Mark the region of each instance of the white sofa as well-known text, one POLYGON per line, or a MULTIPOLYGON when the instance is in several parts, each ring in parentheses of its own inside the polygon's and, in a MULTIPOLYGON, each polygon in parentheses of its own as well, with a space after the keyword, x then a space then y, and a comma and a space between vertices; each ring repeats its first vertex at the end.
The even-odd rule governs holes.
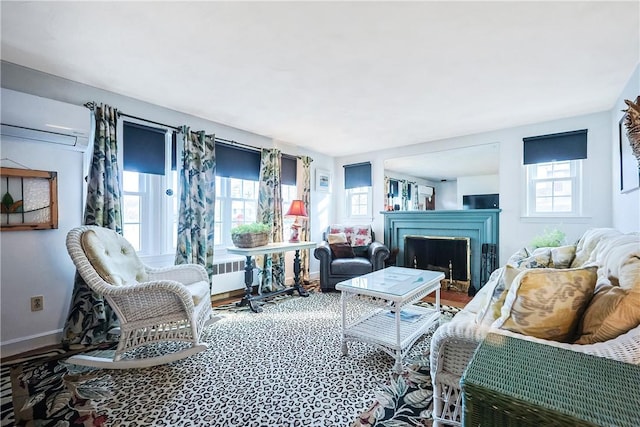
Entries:
MULTIPOLYGON (((591 271, 595 281, 594 289, 588 297, 588 304, 575 316, 580 316, 579 324, 572 339, 561 342, 530 336, 504 329, 505 323, 500 327, 500 319, 504 320, 506 300, 500 310, 494 310, 500 290, 511 279, 505 276, 518 273, 512 283, 520 283, 527 274, 526 269, 513 271, 514 264, 526 254, 514 254, 506 265, 496 270, 488 281, 468 305, 449 322, 442 325, 435 332, 431 340, 430 368, 434 392, 433 417, 435 426, 448 425, 459 426, 462 413, 460 379, 476 348, 488 332, 494 332, 634 364, 640 364, 640 292, 640 233, 623 234, 612 228, 597 228, 586 231, 576 245, 568 248, 576 251, 565 268, 591 271), (575 340, 588 324, 587 313, 599 312, 605 314, 593 295, 604 294, 605 289, 611 291, 612 286, 618 288, 615 292, 629 299, 625 301, 624 316, 631 316, 632 320, 622 323, 631 325, 628 330, 615 338, 588 344, 576 344, 575 340)), ((552 257, 548 248, 537 252, 549 260, 547 267, 554 266, 552 257)), ((537 274, 557 273, 557 268, 546 270, 535 269, 537 274)), ((536 263, 529 257, 527 267, 537 267, 536 263)))

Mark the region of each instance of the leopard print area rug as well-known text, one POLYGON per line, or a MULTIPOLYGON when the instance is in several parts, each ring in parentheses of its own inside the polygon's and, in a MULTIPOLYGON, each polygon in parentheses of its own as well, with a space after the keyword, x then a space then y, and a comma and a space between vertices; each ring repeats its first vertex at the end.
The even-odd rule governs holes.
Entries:
MULTIPOLYGON (((111 370, 90 369, 66 364, 64 360, 44 363, 27 362, 11 368, 14 393, 17 385, 33 393, 22 400, 34 404, 26 411, 16 411, 15 425, 30 425, 157 426, 319 426, 400 425, 390 397, 403 389, 411 393, 418 387, 420 392, 402 397, 402 406, 413 405, 412 419, 420 426, 429 417, 428 402, 410 403, 430 393, 430 384, 415 367, 415 360, 427 361, 431 331, 415 344, 408 357, 406 372, 399 376, 392 374, 393 359, 383 352, 363 343, 349 343, 349 354, 343 357, 340 350, 340 293, 312 293, 306 298, 294 296, 275 304, 265 304, 262 314, 247 311, 223 312, 224 318, 206 328, 202 339, 210 345, 207 350, 185 359, 165 365, 145 369, 111 370)), ((160 355, 182 344, 164 343, 142 351, 160 355)), ((361 314, 360 307, 352 304, 348 317, 354 319, 361 314)), ((3 386, 3 404, 8 399, 3 386)))

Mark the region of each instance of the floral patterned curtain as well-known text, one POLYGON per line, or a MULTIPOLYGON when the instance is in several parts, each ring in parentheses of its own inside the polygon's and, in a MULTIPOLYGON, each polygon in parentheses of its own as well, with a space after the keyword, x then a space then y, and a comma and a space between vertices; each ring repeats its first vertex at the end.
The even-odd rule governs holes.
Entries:
POLYGON ((419 195, 418 194, 418 186, 416 182, 410 182, 411 188, 411 210, 418 210, 419 195))
MULTIPOLYGON (((281 152, 277 149, 262 149, 260 171, 257 222, 271 225, 271 242, 283 242, 283 227, 282 202, 280 178, 281 174, 281 152)), ((285 288, 284 253, 275 253, 262 257, 257 257, 256 261, 261 263, 262 274, 260 290, 266 292, 272 292, 285 288)))
MULTIPOLYGON (((310 165, 313 160, 311 157, 305 156, 300 157, 297 162, 302 164, 302 182, 298 183, 298 189, 301 190, 301 198, 308 214, 311 215, 310 202, 310 187, 311 183, 310 174, 310 165)), ((301 280, 305 283, 309 283, 309 260, 310 250, 301 250, 301 280)), ((300 241, 310 241, 310 217, 307 218, 302 220, 302 226, 300 230, 300 241)))
POLYGON ((402 210, 407 211, 409 208, 409 197, 408 199, 409 191, 409 185, 408 181, 404 180, 401 181, 402 186, 401 190, 402 210))
MULTIPOLYGON (((94 110, 96 126, 84 217, 84 225, 98 225, 122 233, 121 201, 122 197, 117 159, 117 142, 116 138, 117 110, 107 105, 101 105, 94 110)), ((73 344, 89 345, 116 340, 117 337, 107 332, 119 324, 117 317, 101 295, 94 293, 76 271, 70 308, 63 332, 63 344, 67 346, 73 344)))
POLYGON ((215 198, 215 171, 216 165, 214 135, 205 135, 205 131, 191 132, 187 126, 181 127, 183 149, 182 156, 182 166, 180 174, 180 194, 178 236, 175 264, 186 264, 190 263, 203 265, 207 270, 210 280, 213 273, 215 198))

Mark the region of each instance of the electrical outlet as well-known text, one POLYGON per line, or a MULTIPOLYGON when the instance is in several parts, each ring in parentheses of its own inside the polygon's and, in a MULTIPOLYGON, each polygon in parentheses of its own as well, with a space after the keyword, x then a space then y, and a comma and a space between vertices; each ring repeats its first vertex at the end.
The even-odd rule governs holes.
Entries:
POLYGON ((36 311, 40 311, 43 310, 44 306, 44 296, 42 295, 38 295, 40 296, 35 296, 31 297, 31 310, 32 312, 36 311))

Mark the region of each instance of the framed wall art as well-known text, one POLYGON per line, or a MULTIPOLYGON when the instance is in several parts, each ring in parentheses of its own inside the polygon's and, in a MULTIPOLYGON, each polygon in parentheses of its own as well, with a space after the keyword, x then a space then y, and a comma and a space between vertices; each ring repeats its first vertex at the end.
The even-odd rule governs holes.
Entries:
POLYGON ((322 169, 316 169, 316 191, 321 192, 326 192, 326 193, 330 192, 331 184, 331 179, 329 171, 322 169))
POLYGON ((50 229, 58 229, 57 176, 57 172, 10 168, 0 168, 0 231, 16 231, 50 229))
POLYGON ((637 160, 633 154, 630 142, 627 135, 626 128, 624 124, 626 114, 619 122, 619 143, 620 165, 620 189, 621 193, 631 192, 640 188, 640 168, 637 160))

